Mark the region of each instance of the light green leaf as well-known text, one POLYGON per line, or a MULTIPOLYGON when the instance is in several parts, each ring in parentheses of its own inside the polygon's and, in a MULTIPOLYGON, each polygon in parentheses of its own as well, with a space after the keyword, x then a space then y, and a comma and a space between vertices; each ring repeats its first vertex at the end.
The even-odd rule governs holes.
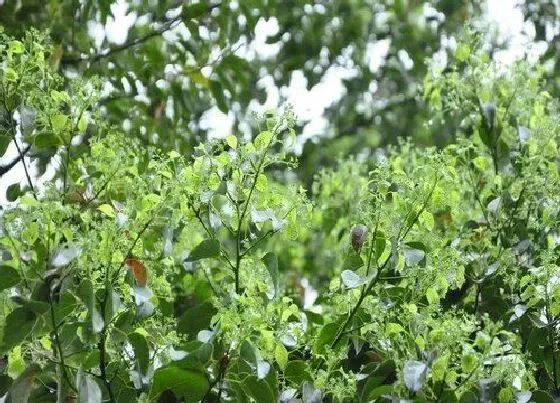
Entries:
POLYGON ((288 353, 284 345, 279 343, 277 343, 275 349, 275 359, 279 367, 283 370, 286 368, 288 361, 288 353))
POLYGON ((68 116, 63 114, 55 114, 55 115, 51 117, 51 122, 54 132, 58 132, 62 131, 65 127, 68 120, 68 116))
POLYGON ((236 149, 238 144, 238 142, 237 137, 233 135, 229 135, 226 139, 227 144, 233 149, 236 149))
POLYGON ((273 133, 269 131, 262 131, 262 132, 258 134, 254 142, 254 144, 257 150, 263 150, 265 149, 269 146, 273 136, 273 133))

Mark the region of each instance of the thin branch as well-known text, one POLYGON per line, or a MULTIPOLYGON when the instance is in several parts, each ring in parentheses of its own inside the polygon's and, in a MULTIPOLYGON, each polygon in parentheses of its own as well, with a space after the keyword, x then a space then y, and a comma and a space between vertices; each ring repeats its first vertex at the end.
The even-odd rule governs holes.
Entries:
POLYGON ((23 159, 27 153, 31 150, 31 145, 26 145, 26 147, 22 150, 21 154, 19 154, 11 161, 5 165, 1 166, 0 167, 0 177, 1 177, 8 172, 14 167, 21 161, 23 161, 23 159))
MULTIPOLYGON (((175 24, 183 19, 181 14, 165 22, 163 26, 145 35, 126 42, 126 43, 106 50, 101 53, 96 54, 84 57, 70 58, 63 58, 61 61, 62 64, 73 65, 85 62, 89 62, 94 63, 98 61, 134 47, 148 41, 153 38, 158 37, 162 35, 176 26, 175 24)), ((219 7, 222 3, 221 2, 207 7, 207 12, 211 12, 215 8, 219 7)))

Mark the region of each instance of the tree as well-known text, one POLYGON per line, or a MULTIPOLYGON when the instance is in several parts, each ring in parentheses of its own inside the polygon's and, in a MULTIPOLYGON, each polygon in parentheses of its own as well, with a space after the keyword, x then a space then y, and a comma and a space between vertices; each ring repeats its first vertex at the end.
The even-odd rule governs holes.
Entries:
MULTIPOLYGON (((0 210, 0 396, 8 402, 67 401, 158 402, 290 402, 404 401, 425 402, 551 402, 560 397, 560 351, 557 326, 560 316, 560 266, 558 240, 560 177, 558 165, 559 109, 545 68, 521 61, 507 68, 491 60, 492 42, 468 25, 445 65, 430 60, 423 74, 418 107, 431 123, 418 128, 434 135, 444 126, 452 135, 447 145, 424 147, 404 138, 372 151, 347 142, 354 155, 337 156, 328 145, 345 142, 344 136, 321 143, 325 164, 310 165, 310 154, 297 155, 298 127, 290 105, 253 116, 252 132, 198 140, 193 129, 180 144, 148 137, 147 117, 130 108, 125 125, 107 104, 103 87, 125 72, 116 61, 135 63, 131 50, 162 42, 161 31, 178 18, 210 23, 221 15, 210 3, 184 5, 180 14, 166 14, 169 5, 163 2, 159 19, 167 19, 153 37, 112 50, 109 56, 82 55, 75 48, 60 53, 57 37, 30 28, 16 37, 0 32, 0 98, 2 146, 12 142, 17 148, 16 162, 27 167, 26 152, 41 164, 58 163, 56 178, 41 186, 33 174, 8 190, 11 203, 0 210), (100 78, 80 69, 69 76, 73 57, 97 59, 91 70, 106 66, 100 78), (139 135, 130 135, 134 126, 147 128, 139 135)), ((26 15, 40 25, 48 14, 40 8, 26 15)), ((111 3, 93 2, 89 5, 103 18, 111 3)), ((200 94, 200 103, 219 102, 210 88, 200 94)), ((341 2, 339 12, 358 3, 341 2)), ((181 130, 163 125, 171 136, 181 130)), ((332 20, 321 20, 317 27, 327 27, 332 20)), ((233 9, 242 15, 247 3, 233 9)), ((140 101, 113 101, 119 106, 140 101)))

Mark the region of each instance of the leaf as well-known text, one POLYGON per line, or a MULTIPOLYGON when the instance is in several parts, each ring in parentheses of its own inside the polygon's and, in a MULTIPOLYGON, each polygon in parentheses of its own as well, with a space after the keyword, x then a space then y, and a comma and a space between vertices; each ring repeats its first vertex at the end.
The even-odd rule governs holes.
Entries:
POLYGON ((27 367, 21 375, 14 381, 5 399, 5 403, 27 403, 31 394, 34 382, 35 376, 41 372, 41 368, 36 364, 31 364, 28 368, 27 367))
POLYGON ((193 249, 190 253, 186 260, 188 262, 196 261, 199 260, 218 256, 220 251, 220 244, 218 240, 212 239, 208 239, 203 241, 195 247, 193 249))
POLYGON ((313 383, 307 381, 303 383, 302 394, 302 399, 303 403, 323 403, 322 395, 322 391, 314 387, 313 383))
POLYGON ((115 218, 116 214, 114 209, 113 206, 112 206, 108 204, 101 204, 97 209, 109 217, 114 218, 115 218))
POLYGON ((254 376, 250 376, 243 381, 244 388, 247 392, 247 394, 254 398, 255 402, 276 402, 277 400, 275 395, 277 390, 273 391, 269 384, 265 380, 260 380, 254 376))
POLYGON ((128 335, 128 339, 133 348, 135 356, 137 362, 141 373, 146 374, 150 363, 149 356, 149 346, 145 336, 137 332, 133 332, 128 335))
POLYGON ((403 252, 405 258, 405 262, 408 267, 412 267, 418 265, 424 261, 426 255, 422 244, 414 242, 414 243, 411 242, 406 245, 403 252))
POLYGON ((89 374, 85 374, 81 366, 77 373, 77 379, 76 383, 78 388, 78 403, 102 403, 102 394, 98 384, 89 374))
POLYGON ((204 397, 210 386, 209 380, 205 374, 193 370, 183 369, 173 366, 166 366, 155 371, 150 392, 150 400, 156 400, 165 390, 170 390, 179 398, 184 398, 190 402, 200 401, 204 397))
POLYGON ((427 366, 424 362, 409 360, 405 362, 404 371, 404 380, 407 387, 411 392, 416 392, 420 390, 426 379, 427 371, 427 366))
POLYGON ((68 116, 63 114, 55 114, 55 115, 51 117, 51 122, 54 132, 58 132, 62 131, 65 127, 68 120, 68 116))
POLYGON ((127 258, 125 261, 126 264, 132 271, 137 284, 141 287, 145 287, 147 282, 147 272, 146 268, 143 263, 139 260, 135 258, 127 258))
POLYGON ((261 150, 261 151, 265 149, 269 146, 273 136, 273 133, 269 131, 263 131, 259 133, 255 139, 254 144, 257 149, 257 150, 261 150))
POLYGON ((278 295, 278 263, 276 255, 271 252, 269 252, 261 259, 265 265, 271 277, 274 287, 275 292, 275 296, 278 295))
POLYGON ((267 361, 263 360, 257 360, 257 377, 260 381, 260 379, 264 379, 268 374, 271 368, 270 364, 267 361))
POLYGON ((233 135, 229 135, 228 137, 227 135, 226 141, 230 148, 234 149, 234 151, 237 147, 238 143, 237 137, 233 135))
POLYGON ((427 300, 430 305, 435 305, 439 303, 440 299, 440 298, 437 292, 433 287, 429 287, 426 292, 426 296, 427 300))
POLYGON ((496 215, 498 212, 500 208, 501 204, 501 197, 497 197, 488 203, 487 208, 490 213, 494 215, 496 215))
POLYGON ((288 361, 288 353, 284 345, 280 343, 277 343, 275 349, 274 356, 275 354, 275 359, 279 367, 283 370, 286 368, 288 361))
POLYGON ((325 350, 324 346, 330 344, 334 341, 337 334, 339 330, 339 325, 336 323, 328 323, 322 327, 313 345, 313 352, 316 354, 324 354, 325 350))
POLYGON ((537 390, 532 392, 531 401, 535 403, 554 403, 555 399, 546 391, 542 390, 537 390))
POLYGON ((68 265, 71 261, 80 256, 81 250, 79 246, 74 245, 69 247, 65 248, 58 249, 54 254, 51 260, 51 265, 55 267, 60 267, 68 265))
POLYGON ((19 183, 15 183, 13 184, 8 186, 7 190, 6 191, 6 197, 7 201, 12 202, 14 202, 20 196, 21 192, 21 188, 19 183))
POLYGON ((18 284, 21 280, 19 275, 15 268, 5 265, 0 265, 0 291, 10 288, 18 284))
POLYGON ((79 132, 85 132, 88 126, 88 120, 86 116, 81 116, 78 122, 77 127, 79 132))
POLYGON ((180 318, 177 325, 177 331, 180 333, 187 334, 190 338, 194 338, 200 330, 206 329, 210 326, 211 318, 217 313, 216 309, 210 302, 206 301, 201 304, 197 305, 183 313, 180 318))
POLYGON ((209 85, 210 83, 210 89, 212 94, 216 101, 218 107, 221 112, 226 113, 228 112, 228 108, 221 84, 218 81, 214 80, 210 80, 209 85))
POLYGON ((434 227, 434 218, 431 212, 424 210, 421 214, 419 218, 421 223, 425 226, 428 231, 432 231, 434 227))
POLYGON ((358 255, 356 254, 352 254, 345 259, 343 263, 343 270, 348 270, 353 271, 358 269, 364 265, 363 259, 358 255))
POLYGON ((0 157, 4 156, 5 153, 11 141, 11 139, 9 136, 2 134, 0 134, 0 157))
POLYGON ((371 275, 363 278, 358 275, 354 272, 350 270, 344 270, 341 274, 341 278, 342 282, 347 289, 352 289, 368 283, 373 276, 371 275))
POLYGON ((22 42, 17 40, 13 40, 9 42, 9 51, 15 54, 20 54, 24 52, 25 48, 22 42))
POLYGON ((305 381, 312 381, 312 378, 310 374, 308 365, 305 361, 299 360, 294 360, 288 362, 284 371, 284 377, 289 381, 297 385, 301 385, 305 381))
POLYGON ((200 17, 208 11, 208 5, 203 2, 202 2, 194 4, 188 5, 183 6, 183 8, 182 15, 183 19, 191 19, 200 17))

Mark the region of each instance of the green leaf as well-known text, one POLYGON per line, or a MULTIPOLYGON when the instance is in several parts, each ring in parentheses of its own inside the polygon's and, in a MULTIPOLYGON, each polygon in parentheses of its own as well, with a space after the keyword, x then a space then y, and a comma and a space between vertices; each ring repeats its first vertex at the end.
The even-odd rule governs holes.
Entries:
POLYGON ((214 98, 215 98, 217 105, 221 112, 226 113, 228 112, 228 108, 222 87, 220 83, 221 82, 219 82, 215 80, 210 80, 210 89, 214 98))
POLYGON ((340 327, 338 323, 328 323, 322 327, 313 345, 313 352, 316 354, 324 354, 326 345, 329 345, 334 342, 336 336, 340 327))
POLYGON ((7 393, 13 382, 11 377, 7 375, 1 374, 0 377, 0 396, 4 396, 7 393))
POLYGON ((37 374, 41 373, 41 368, 36 364, 31 364, 13 383, 5 399, 5 403, 27 403, 31 394, 32 389, 34 384, 34 380, 37 374))
POLYGON ((555 401, 553 397, 547 391, 541 390, 536 390, 538 391, 533 391, 531 397, 531 402, 538 403, 554 403, 555 401))
POLYGON ((355 271, 364 265, 364 261, 363 260, 359 255, 355 254, 352 254, 349 256, 344 260, 342 269, 345 270, 355 271))
POLYGON ((2 134, 0 134, 0 157, 2 157, 5 153, 10 143, 11 139, 9 136, 2 134))
POLYGON ((238 142, 237 137, 233 135, 229 135, 226 139, 227 144, 231 147, 229 148, 235 149, 237 148, 238 142))
POLYGON ((188 310, 181 315, 177 327, 177 332, 189 335, 190 338, 196 337, 199 331, 209 327, 212 318, 217 312, 216 308, 211 303, 206 301, 188 310))
POLYGON ((201 2, 195 4, 183 6, 183 8, 182 15, 183 19, 191 19, 200 17, 208 11, 208 6, 205 2, 201 2))
POLYGON ((295 385, 298 386, 302 384, 306 381, 313 381, 309 370, 308 364, 304 361, 300 360, 295 360, 293 361, 289 361, 284 371, 284 377, 295 385))
POLYGON ((269 252, 261 259, 265 265, 271 277, 274 287, 276 296, 278 293, 278 261, 276 256, 273 252, 269 252))
POLYGON ((55 115, 51 117, 51 122, 54 132, 58 132, 62 131, 65 127, 68 120, 68 116, 63 114, 55 114, 55 115))
POLYGON ((6 194, 6 199, 10 202, 14 202, 20 196, 21 192, 21 188, 19 183, 15 183, 7 187, 6 194))
POLYGON ((0 291, 5 289, 10 288, 18 284, 21 280, 19 275, 15 268, 5 265, 0 265, 0 291))
POLYGON ((426 296, 427 300, 430 305, 435 305, 439 303, 440 299, 440 298, 436 290, 432 287, 429 287, 426 292, 426 296))
POLYGON ((275 354, 275 359, 279 367, 283 370, 286 368, 288 361, 288 353, 284 345, 280 343, 277 343, 275 349, 274 356, 275 354))
POLYGON ((133 332, 128 335, 128 339, 133 348, 136 360, 139 366, 141 374, 146 374, 150 363, 149 356, 149 346, 145 336, 137 332, 133 332))
POLYGON ((79 132, 85 132, 85 131, 87 128, 88 124, 88 120, 86 116, 81 116, 78 122, 77 127, 79 132))
POLYGON ((209 381, 206 375, 198 371, 183 369, 173 366, 168 366, 159 369, 154 373, 150 395, 150 399, 154 400, 166 390, 170 390, 179 398, 183 398, 188 402, 195 402, 199 401, 204 397, 210 386, 209 381))
POLYGON ((269 146, 273 136, 273 133, 269 131, 263 131, 259 133, 255 139, 254 143, 255 147, 259 150, 263 150, 267 148, 269 146))
POLYGON ((428 211, 424 210, 421 214, 419 218, 419 221, 425 226, 428 231, 432 231, 434 227, 434 218, 432 214, 428 211))
POLYGON ((24 52, 25 48, 22 42, 17 40, 11 40, 9 44, 9 51, 10 51, 15 54, 20 54, 24 52))
POLYGON ((214 239, 208 239, 203 241, 195 247, 193 249, 190 253, 186 260, 188 262, 196 261, 202 259, 215 257, 219 255, 220 249, 220 244, 218 240, 214 239))
POLYGON ((18 76, 17 72, 13 69, 9 67, 5 67, 3 73, 3 77, 8 81, 14 82, 17 81, 18 77, 18 76))
POLYGON ((266 381, 257 379, 258 378, 254 376, 249 376, 244 381, 244 389, 246 390, 247 394, 254 398, 256 402, 276 402, 277 400, 275 391, 273 391, 266 381))
POLYGON ((99 386, 95 380, 88 374, 84 373, 81 366, 77 373, 77 382, 76 382, 78 389, 78 403, 102 403, 102 395, 101 390, 99 386))
POLYGON ((116 215, 114 208, 111 205, 107 204, 101 204, 98 208, 98 210, 102 212, 109 217, 114 218, 116 215))

